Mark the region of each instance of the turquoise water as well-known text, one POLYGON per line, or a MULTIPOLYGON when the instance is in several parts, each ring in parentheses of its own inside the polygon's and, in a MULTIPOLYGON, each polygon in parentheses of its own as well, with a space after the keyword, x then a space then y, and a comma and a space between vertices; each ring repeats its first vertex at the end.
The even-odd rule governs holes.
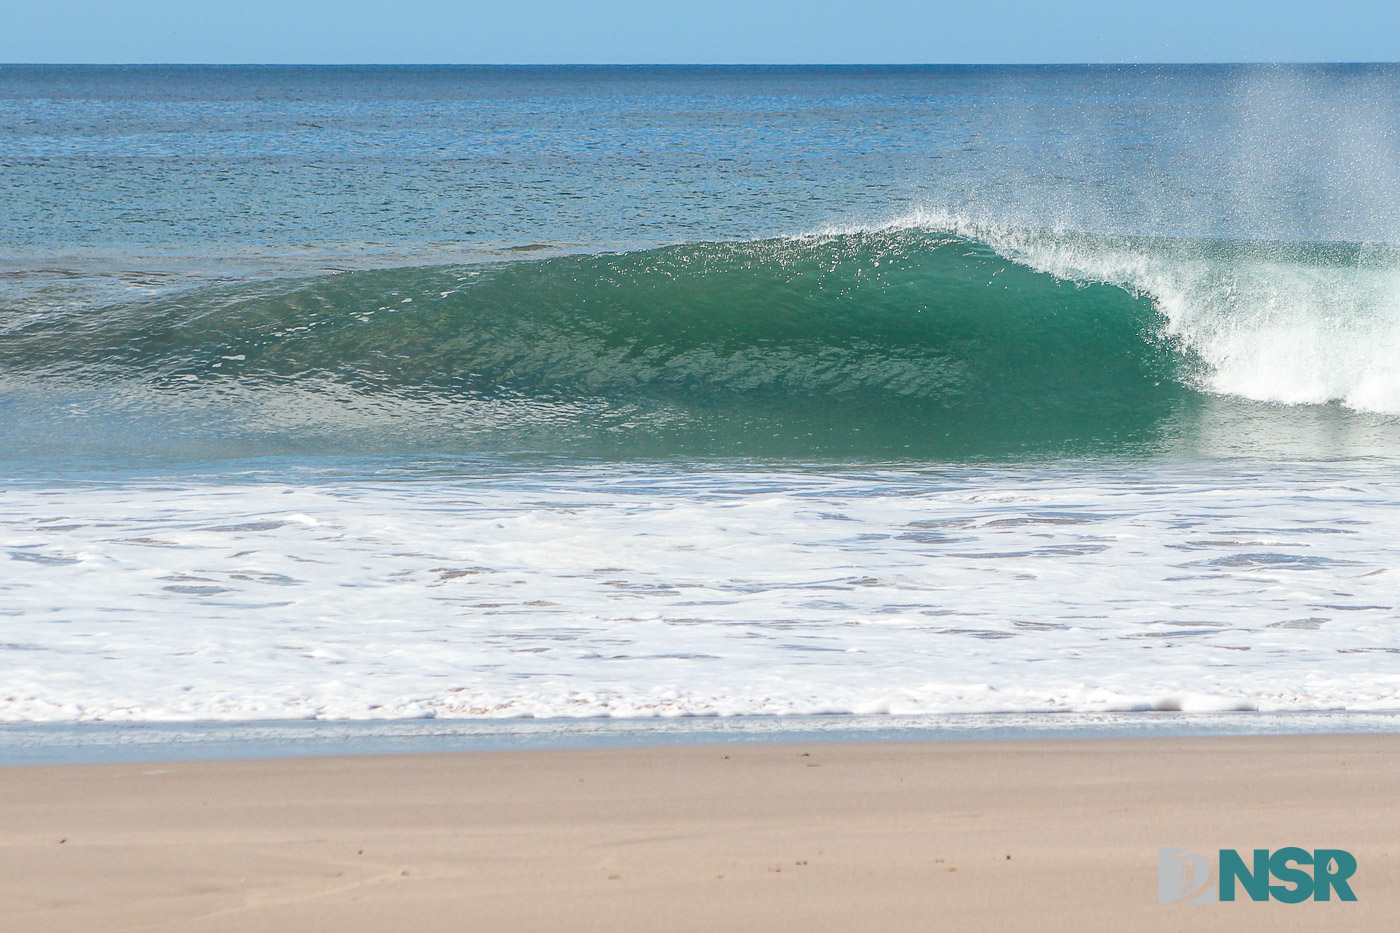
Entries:
MULTIPOLYGON (((696 246, 458 266, 378 270, 186 291, 178 296, 52 316, 0 337, 11 374, 44 387, 24 400, 42 411, 60 386, 89 400, 83 418, 111 418, 198 406, 213 421, 177 437, 143 436, 149 451, 161 444, 202 456, 233 448, 279 454, 315 443, 318 454, 526 452, 604 456, 727 456, 875 458, 1020 455, 1064 449, 1110 451, 1150 446, 1195 403, 1186 355, 1158 335, 1152 303, 1109 285, 1077 286, 1014 264, 962 238, 908 232, 696 246), (312 397, 315 413, 293 426, 257 414, 261 394, 312 397)), ((84 452, 98 454, 106 439, 90 439, 84 452)))
POLYGON ((1394 473, 1400 454, 1400 76, 1396 66, 771 68, 135 67, 0 66, 0 555, 0 718, 16 720, 634 716, 1031 711, 1392 709, 1397 704, 1394 473))

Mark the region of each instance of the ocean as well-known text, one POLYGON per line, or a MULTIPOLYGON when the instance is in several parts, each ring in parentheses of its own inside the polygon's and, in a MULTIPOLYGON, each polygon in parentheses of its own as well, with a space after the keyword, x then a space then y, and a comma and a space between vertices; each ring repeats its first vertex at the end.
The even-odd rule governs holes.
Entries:
POLYGON ((846 714, 894 723, 968 714, 1283 713, 1400 710, 1400 66, 692 67, 0 66, 0 721, 19 723, 734 717, 846 714))

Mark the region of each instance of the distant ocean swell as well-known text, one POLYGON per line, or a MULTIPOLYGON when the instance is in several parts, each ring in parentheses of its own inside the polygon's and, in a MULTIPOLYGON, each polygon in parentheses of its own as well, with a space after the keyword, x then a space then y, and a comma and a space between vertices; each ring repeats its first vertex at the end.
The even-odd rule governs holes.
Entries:
POLYGON ((1223 395, 1268 403, 1340 406, 1384 415, 1400 411, 1400 262, 1392 247, 1155 240, 1022 230, 918 216, 886 227, 734 244, 707 243, 489 264, 387 269, 203 288, 105 308, 10 316, 0 334, 0 364, 11 431, 38 446, 210 454, 275 452, 372 453, 395 450, 611 455, 920 458, 1079 454, 1150 449, 1187 430, 1208 397, 1223 395))

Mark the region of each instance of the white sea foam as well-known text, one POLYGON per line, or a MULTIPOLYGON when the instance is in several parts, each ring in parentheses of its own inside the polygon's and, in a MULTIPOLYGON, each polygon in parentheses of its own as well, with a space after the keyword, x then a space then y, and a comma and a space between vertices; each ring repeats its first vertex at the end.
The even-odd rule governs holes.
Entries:
POLYGON ((1395 550, 1400 543, 1400 483, 1362 467, 1290 465, 1287 470, 1203 464, 1191 467, 964 469, 941 472, 716 472, 594 466, 547 472, 383 478, 323 476, 313 484, 275 475, 160 482, 10 484, 0 495, 0 720, 140 720, 900 713, 1081 710, 1363 710, 1400 708, 1395 550))

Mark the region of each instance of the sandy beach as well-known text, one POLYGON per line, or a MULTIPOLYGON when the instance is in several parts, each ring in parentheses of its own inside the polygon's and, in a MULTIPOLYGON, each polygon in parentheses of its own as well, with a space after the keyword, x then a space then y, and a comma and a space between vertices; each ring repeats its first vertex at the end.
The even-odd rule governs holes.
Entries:
POLYGON ((776 931, 1389 929, 1399 912, 1400 738, 1376 735, 993 742, 694 746, 0 768, 0 928, 8 930, 225 930, 776 931), (1163 905, 1157 899, 1156 850, 1172 844, 1211 854, 1218 848, 1344 847, 1358 859, 1354 903, 1163 905))

